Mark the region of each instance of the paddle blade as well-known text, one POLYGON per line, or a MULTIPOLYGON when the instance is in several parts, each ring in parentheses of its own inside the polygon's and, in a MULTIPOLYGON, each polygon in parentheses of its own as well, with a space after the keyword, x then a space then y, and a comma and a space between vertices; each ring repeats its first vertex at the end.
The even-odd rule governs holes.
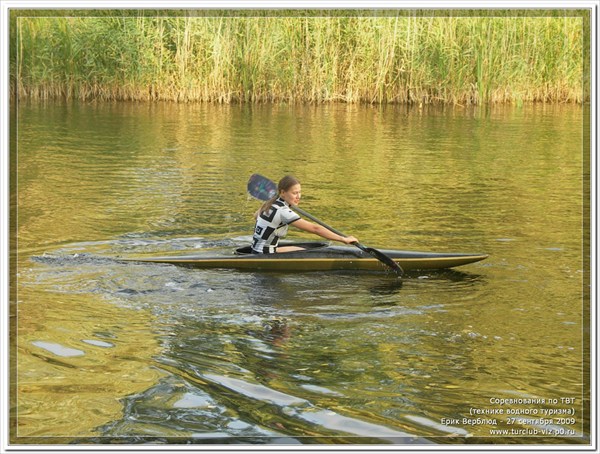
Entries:
POLYGON ((370 247, 367 247, 359 243, 352 243, 363 251, 368 253, 393 270, 398 276, 400 276, 405 273, 401 266, 397 263, 390 257, 378 250, 370 247))
POLYGON ((403 274, 404 272, 401 266, 396 262, 388 256, 375 249, 369 248, 368 252, 390 268, 399 276, 403 274))
POLYGON ((275 183, 269 179, 261 175, 257 174, 253 174, 250 178, 247 185, 247 190, 250 195, 255 198, 262 201, 266 201, 272 198, 277 194, 277 187, 275 183))

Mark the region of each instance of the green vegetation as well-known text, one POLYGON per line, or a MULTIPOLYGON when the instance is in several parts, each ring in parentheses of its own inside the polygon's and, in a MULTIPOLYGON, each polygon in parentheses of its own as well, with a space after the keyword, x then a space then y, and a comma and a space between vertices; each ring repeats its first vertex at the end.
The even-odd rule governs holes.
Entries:
POLYGON ((170 16, 157 14, 53 17, 29 16, 12 17, 11 85, 13 94, 23 98, 42 99, 163 100, 217 102, 281 102, 444 103, 466 105, 494 103, 553 102, 584 102, 584 19, 575 15, 456 17, 451 15, 427 17, 406 12, 365 16, 266 15, 170 16))

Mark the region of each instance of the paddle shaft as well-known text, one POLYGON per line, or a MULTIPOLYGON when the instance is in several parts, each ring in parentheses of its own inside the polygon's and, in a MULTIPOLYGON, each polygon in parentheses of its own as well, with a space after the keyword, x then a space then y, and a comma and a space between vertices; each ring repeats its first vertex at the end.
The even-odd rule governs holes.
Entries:
MULTIPOLYGON (((367 247, 358 242, 353 242, 352 244, 367 253, 373 256, 392 269, 399 275, 404 273, 402 268, 397 263, 380 251, 373 248, 367 247)), ((309 213, 301 209, 297 206, 291 205, 292 209, 301 215, 309 219, 327 229, 343 237, 347 237, 347 235, 323 222, 309 213)))
MULTIPOLYGON (((291 205, 291 208, 296 211, 303 216, 307 218, 333 232, 343 237, 349 236, 336 229, 328 225, 314 216, 295 205, 291 205)), ((361 244, 357 242, 353 244, 364 250, 367 248, 361 244)))

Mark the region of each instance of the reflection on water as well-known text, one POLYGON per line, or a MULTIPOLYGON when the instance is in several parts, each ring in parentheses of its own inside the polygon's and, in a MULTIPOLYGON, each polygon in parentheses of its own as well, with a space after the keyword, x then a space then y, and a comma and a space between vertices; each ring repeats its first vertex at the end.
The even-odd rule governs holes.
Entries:
MULTIPOLYGON (((477 411, 507 410, 493 399, 546 399, 536 410, 574 410, 574 421, 552 422, 559 437, 537 434, 545 443, 586 441, 583 401, 582 284, 586 271, 582 255, 582 207, 581 110, 577 107, 498 108, 487 111, 376 109, 354 106, 299 107, 101 104, 21 106, 18 115, 18 240, 16 362, 15 442, 53 443, 57 436, 73 442, 246 443, 463 443, 467 438, 516 442, 520 439, 491 431, 510 428, 507 412, 479 424, 463 423, 477 411), (245 182, 254 171, 274 177, 293 171, 303 182, 304 208, 374 247, 490 253, 488 260, 454 270, 414 272, 400 279, 385 273, 263 273, 179 268, 175 266, 120 262, 120 256, 231 249, 249 243, 256 203, 245 194, 245 182)), ((518 420, 518 429, 541 429, 530 421, 518 420)))
POLYGON ((108 419, 118 418, 123 409, 115 397, 145 389, 164 374, 152 365, 151 358, 158 350, 157 342, 151 332, 149 314, 108 305, 97 296, 87 293, 81 296, 68 292, 46 289, 42 294, 34 287, 24 287, 19 291, 18 334, 18 371, 16 416, 18 420, 17 435, 34 443, 41 442, 47 437, 70 438, 95 434, 94 426, 102 424, 108 419))

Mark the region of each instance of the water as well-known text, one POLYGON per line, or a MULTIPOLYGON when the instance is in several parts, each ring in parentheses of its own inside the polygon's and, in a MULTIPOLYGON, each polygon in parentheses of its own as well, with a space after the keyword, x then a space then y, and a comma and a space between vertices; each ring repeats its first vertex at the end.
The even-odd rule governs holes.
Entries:
MULTIPOLYGON (((379 108, 355 106, 216 106, 165 104, 21 104, 15 114, 18 130, 12 188, 18 245, 13 283, 14 412, 13 441, 17 443, 359 443, 363 444, 496 442, 588 443, 589 437, 584 367, 589 353, 584 291, 589 257, 584 247, 585 177, 583 108, 576 106, 495 107, 488 110, 379 108), (245 184, 254 171, 275 179, 292 172, 304 183, 302 208, 370 246, 445 252, 485 252, 488 260, 449 271, 413 273, 400 280, 387 273, 256 273, 119 262, 125 256, 228 249, 248 244, 258 203, 246 195, 245 184)), ((311 238, 308 234, 292 233, 293 238, 311 238)))

